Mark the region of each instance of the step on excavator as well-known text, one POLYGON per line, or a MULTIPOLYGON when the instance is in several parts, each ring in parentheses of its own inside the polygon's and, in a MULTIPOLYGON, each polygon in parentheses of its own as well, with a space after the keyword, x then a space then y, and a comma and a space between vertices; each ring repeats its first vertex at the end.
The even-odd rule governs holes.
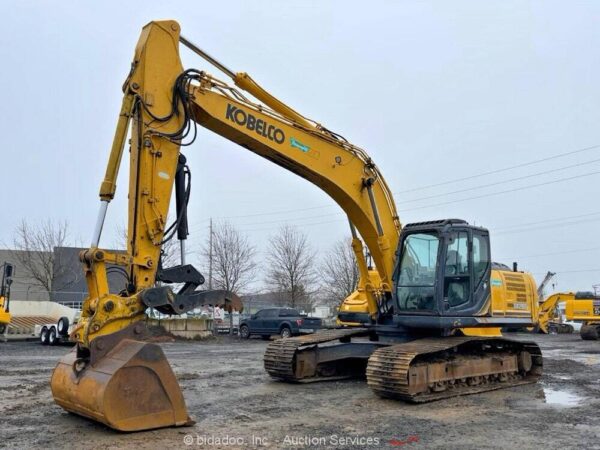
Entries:
POLYGON ((542 359, 538 345, 499 338, 497 329, 506 325, 532 325, 534 295, 530 292, 524 274, 502 269, 493 277, 488 231, 454 218, 401 226, 392 194, 380 171, 368 154, 338 134, 296 112, 260 87, 247 73, 233 71, 181 35, 176 21, 154 21, 143 27, 131 68, 123 87, 124 97, 104 180, 100 189, 100 210, 90 249, 80 253, 89 290, 78 325, 71 335, 76 348, 59 362, 50 381, 54 398, 65 410, 97 420, 117 430, 130 431, 191 424, 178 383, 159 345, 143 342, 145 310, 150 307, 172 314, 183 313, 202 304, 235 302, 232 293, 197 290, 204 279, 192 266, 184 264, 163 270, 160 266, 161 245, 176 233, 183 247, 188 228, 185 207, 189 198, 190 172, 180 148, 195 141, 197 124, 284 168, 318 186, 334 200, 347 215, 361 276, 357 291, 349 297, 357 304, 366 304, 367 326, 329 330, 306 337, 283 339, 268 345, 263 362, 269 375, 287 381, 309 381, 367 375, 367 382, 378 395, 415 401, 425 401, 537 381, 541 373, 542 359), (107 208, 115 193, 117 174, 130 127, 130 157, 128 247, 125 253, 112 253, 98 248, 107 208), (179 55, 180 42, 233 80, 234 87, 202 70, 183 68, 179 55), (106 277, 106 263, 121 266, 126 283, 121 293, 109 293, 106 277), (512 310, 500 315, 494 310, 492 299, 511 292, 512 310), (166 219, 174 185, 177 212, 175 223, 168 227, 166 219), (177 292, 164 285, 156 287, 155 281, 184 283, 177 292), (375 263, 370 271, 362 255, 366 245, 375 263))

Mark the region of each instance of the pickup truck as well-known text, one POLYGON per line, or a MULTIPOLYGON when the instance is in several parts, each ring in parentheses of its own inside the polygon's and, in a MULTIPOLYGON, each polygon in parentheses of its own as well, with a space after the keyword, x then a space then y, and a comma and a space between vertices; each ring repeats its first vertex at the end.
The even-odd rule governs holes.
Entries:
POLYGON ((311 333, 322 327, 321 319, 302 316, 297 310, 289 308, 270 308, 261 310, 254 314, 249 318, 241 321, 239 327, 240 337, 246 339, 253 335, 259 335, 264 339, 270 339, 271 336, 277 334, 284 338, 297 335, 311 333))

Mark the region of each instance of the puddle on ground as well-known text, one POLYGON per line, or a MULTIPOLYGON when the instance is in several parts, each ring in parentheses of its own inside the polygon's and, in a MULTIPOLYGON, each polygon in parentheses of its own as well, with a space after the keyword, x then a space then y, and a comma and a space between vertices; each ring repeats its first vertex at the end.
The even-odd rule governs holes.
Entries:
POLYGON ((571 392, 547 388, 544 388, 545 403, 551 405, 570 407, 576 406, 581 403, 582 399, 581 397, 571 392))
POLYGON ((547 374, 551 377, 560 380, 565 381, 569 381, 573 379, 571 376, 560 375, 552 374, 547 374))
POLYGON ((593 355, 589 354, 582 354, 583 358, 583 360, 582 362, 587 365, 597 365, 599 361, 599 360, 598 356, 593 355))
POLYGON ((596 366, 600 364, 600 358, 598 354, 582 351, 574 353, 570 351, 555 349, 550 350, 544 350, 543 353, 544 357, 554 359, 564 359, 571 360, 582 363, 589 366, 596 366))

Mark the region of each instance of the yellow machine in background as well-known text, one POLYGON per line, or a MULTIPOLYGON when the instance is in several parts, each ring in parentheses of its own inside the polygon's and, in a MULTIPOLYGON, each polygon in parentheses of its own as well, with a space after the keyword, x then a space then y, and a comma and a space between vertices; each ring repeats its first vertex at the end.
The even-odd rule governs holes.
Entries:
MULTIPOLYGON (((575 297, 575 293, 571 292, 564 292, 562 293, 555 293, 548 296, 542 301, 540 298, 538 318, 538 328, 539 332, 547 334, 552 332, 561 333, 569 333, 573 332, 573 328, 571 325, 562 323, 562 319, 559 314, 558 307, 561 302, 568 304, 573 301, 575 297)), ((567 318, 567 320, 572 320, 571 318, 567 318)))
POLYGON ((600 297, 591 292, 558 292, 550 295, 544 301, 540 303, 539 312, 539 328, 541 332, 548 333, 552 327, 557 332, 573 332, 572 325, 562 323, 558 308, 560 303, 564 303, 565 307, 565 318, 569 321, 581 322, 582 325, 580 331, 581 338, 585 340, 596 340, 600 338, 600 297))
POLYGON ((12 278, 14 275, 14 265, 5 262, 2 267, 2 278, 0 288, 0 334, 4 334, 8 325, 11 323, 10 305, 10 289, 12 282, 12 278))
POLYGON ((591 292, 576 292, 578 293, 558 294, 565 298, 566 296, 566 303, 565 313, 567 320, 574 321, 579 321, 583 323, 580 331, 581 338, 585 340, 598 340, 600 336, 600 297, 591 292))
MULTIPOLYGON (((336 322, 340 326, 362 326, 371 322, 371 319, 368 308, 368 302, 366 293, 365 278, 359 277, 357 285, 357 289, 344 300, 339 307, 336 322)), ((369 268, 368 272, 371 285, 370 290, 380 297, 383 293, 381 289, 381 281, 378 271, 369 268)), ((364 263, 364 257, 356 261, 359 265, 364 263)))

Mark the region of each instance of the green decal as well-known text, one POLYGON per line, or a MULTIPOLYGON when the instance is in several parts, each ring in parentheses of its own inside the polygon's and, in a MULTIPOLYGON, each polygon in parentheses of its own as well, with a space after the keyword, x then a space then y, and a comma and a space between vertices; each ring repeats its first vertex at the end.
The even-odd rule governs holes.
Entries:
POLYGON ((310 147, 301 143, 293 137, 292 138, 291 136, 290 141, 291 146, 297 148, 303 152, 307 153, 310 149, 310 147))

